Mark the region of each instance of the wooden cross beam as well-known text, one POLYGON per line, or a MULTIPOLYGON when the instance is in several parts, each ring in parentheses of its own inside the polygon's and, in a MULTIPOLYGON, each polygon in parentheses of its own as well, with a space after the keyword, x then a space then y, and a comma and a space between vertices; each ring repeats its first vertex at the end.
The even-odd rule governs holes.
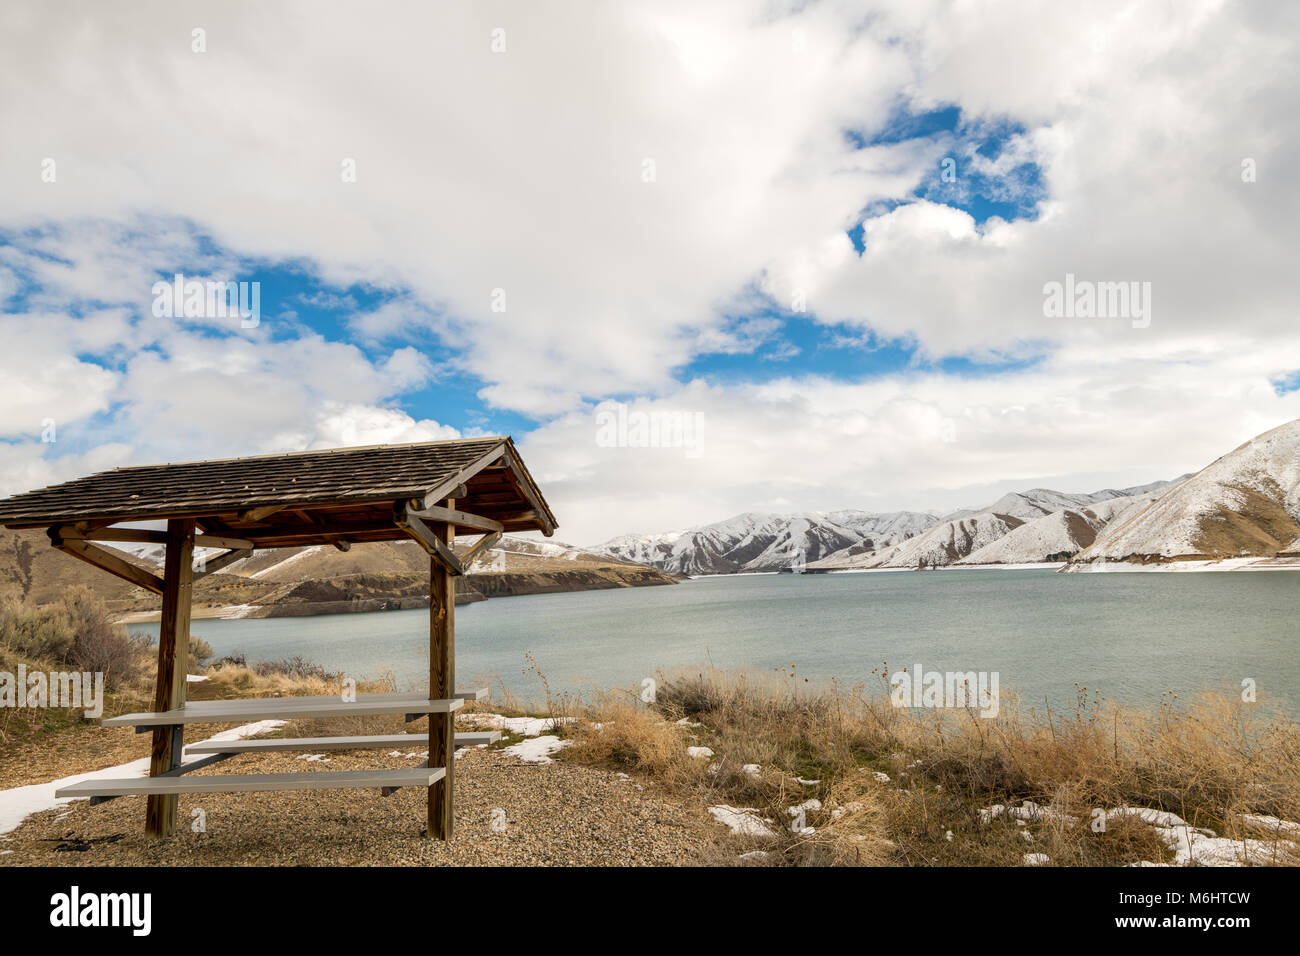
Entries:
POLYGON ((459 556, 462 566, 467 569, 471 566, 474 560, 482 553, 501 539, 502 535, 498 531, 483 536, 459 556))
POLYGON ((67 554, 100 568, 131 583, 157 594, 163 594, 165 582, 156 575, 125 560, 125 554, 93 545, 80 538, 65 538, 61 533, 65 530, 61 525, 49 529, 48 533, 53 546, 67 554))
MULTIPOLYGON (((145 529, 117 528, 109 527, 82 532, 77 529, 64 526, 60 528, 60 535, 65 538, 80 538, 92 541, 140 542, 167 544, 168 539, 166 532, 145 529)), ((205 534, 195 534, 195 546, 231 549, 250 549, 256 546, 252 540, 236 537, 205 534)))
POLYGON ((500 522, 487 518, 450 508, 438 506, 430 506, 419 508, 412 507, 408 512, 425 521, 446 522, 460 527, 492 532, 501 532, 505 529, 500 522))
MULTIPOLYGON (((440 562, 451 575, 463 575, 464 568, 452 549, 442 538, 446 538, 445 534, 438 534, 418 516, 411 511, 407 502, 395 502, 394 507, 394 522, 420 545, 436 562, 440 562)), ((454 526, 447 525, 453 538, 454 540, 454 526)))
POLYGON ((241 549, 231 550, 205 561, 201 571, 196 570, 193 576, 195 580, 223 569, 228 566, 253 554, 252 549, 241 549))

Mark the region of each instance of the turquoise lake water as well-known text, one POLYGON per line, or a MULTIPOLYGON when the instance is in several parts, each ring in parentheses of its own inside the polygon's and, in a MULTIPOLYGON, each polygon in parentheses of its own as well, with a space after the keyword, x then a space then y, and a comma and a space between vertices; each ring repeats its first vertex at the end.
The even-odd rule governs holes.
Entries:
MULTIPOLYGON (((555 691, 638 685, 657 672, 711 663, 721 668, 795 668, 802 677, 876 681, 871 671, 887 660, 891 669, 998 672, 1002 690, 1015 689, 1026 702, 1072 702, 1075 682, 1127 704, 1156 704, 1166 690, 1183 695, 1208 687, 1239 693, 1243 678, 1256 680, 1260 701, 1279 700, 1293 713, 1300 712, 1300 575, 1294 572, 1061 574, 1035 569, 821 575, 760 575, 701 578, 670 586, 500 598, 457 608, 457 675, 461 688, 501 683, 527 700, 542 700, 543 689, 524 656, 530 654, 555 691)), ((194 622, 193 632, 210 642, 218 656, 241 651, 251 659, 299 655, 355 677, 394 672, 402 689, 427 680, 427 610, 295 618, 194 622)), ((132 629, 157 631, 157 624, 132 629)))

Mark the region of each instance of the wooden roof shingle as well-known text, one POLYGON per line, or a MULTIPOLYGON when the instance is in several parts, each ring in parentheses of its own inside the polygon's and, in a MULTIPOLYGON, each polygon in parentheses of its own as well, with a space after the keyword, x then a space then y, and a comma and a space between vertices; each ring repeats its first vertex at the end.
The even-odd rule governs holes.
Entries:
POLYGON ((12 527, 35 527, 78 522, 135 521, 168 517, 221 516, 222 527, 266 526, 267 521, 242 521, 239 515, 251 509, 278 506, 309 519, 313 512, 327 512, 333 521, 360 517, 379 504, 424 498, 446 485, 466 484, 468 494, 456 506, 467 512, 516 515, 509 529, 553 531, 557 523, 507 435, 420 443, 332 449, 217 460, 123 467, 0 500, 0 524, 12 527))

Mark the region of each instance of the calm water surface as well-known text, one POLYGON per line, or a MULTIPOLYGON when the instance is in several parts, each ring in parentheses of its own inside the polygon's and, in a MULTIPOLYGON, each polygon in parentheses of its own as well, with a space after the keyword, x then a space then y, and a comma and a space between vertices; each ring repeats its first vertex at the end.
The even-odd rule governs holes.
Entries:
MULTIPOLYGON (((542 700, 542 686, 524 657, 530 653, 554 691, 637 685, 657 671, 707 663, 726 668, 789 668, 811 678, 874 680, 871 671, 887 660, 893 670, 918 664, 931 671, 999 671, 1003 691, 1013 687, 1027 700, 1071 701, 1076 681, 1112 699, 1138 704, 1156 703, 1165 690, 1184 695, 1207 687, 1239 691, 1243 677, 1257 681, 1260 699, 1273 698, 1300 713, 1300 626, 1300 575, 1294 572, 1061 574, 1036 570, 818 575, 761 575, 702 578, 671 586, 501 598, 457 608, 457 671, 462 688, 499 681, 528 700, 542 700)), ((312 617, 194 622, 193 632, 210 642, 218 656, 242 651, 251 659, 300 655, 354 677, 393 671, 402 689, 427 680, 427 610, 312 617)), ((157 624, 132 627, 157 632, 157 624)))

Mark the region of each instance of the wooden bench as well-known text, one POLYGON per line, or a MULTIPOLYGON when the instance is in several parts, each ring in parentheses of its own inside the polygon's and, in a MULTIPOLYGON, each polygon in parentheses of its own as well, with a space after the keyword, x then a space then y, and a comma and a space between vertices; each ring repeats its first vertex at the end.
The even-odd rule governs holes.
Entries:
MULTIPOLYGON (((188 773, 244 753, 372 749, 395 747, 429 748, 427 734, 404 734, 350 737, 292 738, 253 740, 206 741, 183 748, 185 755, 204 754, 197 760, 175 763, 168 769, 148 777, 86 780, 56 791, 58 797, 90 797, 92 805, 125 796, 305 789, 379 788, 385 795, 405 786, 428 787, 445 777, 445 768, 423 766, 391 769, 303 773, 218 775, 180 779, 188 773)), ((486 688, 458 693, 447 699, 428 699, 426 693, 359 694, 351 701, 336 695, 303 697, 194 701, 176 710, 127 714, 102 720, 102 727, 132 726, 139 733, 170 729, 174 735, 173 754, 182 754, 184 725, 272 720, 325 719, 342 717, 404 715, 408 721, 430 714, 452 714, 468 700, 480 700, 487 696, 486 688)), ((497 732, 468 732, 454 735, 456 747, 484 745, 501 737, 497 732)))
MULTIPOLYGON (((401 748, 426 750, 428 746, 427 736, 422 733, 347 737, 276 738, 242 741, 206 741, 185 747, 186 754, 253 753, 308 751, 335 751, 401 748)), ((480 746, 495 742, 502 736, 499 731, 455 733, 455 747, 480 746)))
POLYGON ((421 716, 433 713, 450 713, 461 708, 467 698, 459 696, 440 700, 429 700, 421 693, 401 694, 359 694, 354 701, 345 701, 340 696, 296 697, 226 700, 193 701, 176 710, 127 714, 102 720, 101 727, 135 726, 138 732, 147 732, 159 727, 204 723, 242 722, 269 719, 325 719, 341 717, 394 715, 421 716))
POLYGON ((443 768, 416 767, 349 771, 224 775, 189 777, 161 775, 152 777, 87 780, 61 788, 54 793, 57 798, 89 797, 95 802, 114 797, 142 795, 261 792, 267 791, 378 788, 382 790, 407 786, 427 787, 446 776, 443 768))

